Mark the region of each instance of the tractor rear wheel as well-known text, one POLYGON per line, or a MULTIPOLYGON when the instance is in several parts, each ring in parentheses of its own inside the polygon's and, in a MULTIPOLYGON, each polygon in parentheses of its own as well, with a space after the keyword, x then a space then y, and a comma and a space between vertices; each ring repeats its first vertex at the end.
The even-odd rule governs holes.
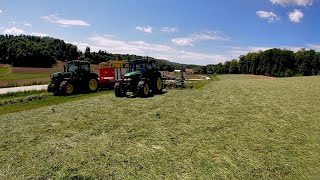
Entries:
POLYGON ((157 77, 155 80, 155 86, 154 90, 155 88, 155 93, 158 94, 162 93, 163 87, 163 83, 161 77, 157 77))
POLYGON ((114 86, 114 92, 116 97, 125 97, 126 95, 126 93, 122 90, 121 86, 121 82, 116 82, 114 86))
POLYGON ((74 92, 74 88, 73 84, 67 81, 63 81, 60 85, 60 91, 65 95, 72 95, 74 92))
POLYGON ((138 85, 138 96, 143 97, 147 97, 151 95, 150 92, 150 87, 148 83, 144 81, 140 81, 138 85))
POLYGON ((89 80, 88 87, 90 92, 94 92, 98 91, 98 88, 99 84, 97 79, 96 78, 92 78, 89 80))

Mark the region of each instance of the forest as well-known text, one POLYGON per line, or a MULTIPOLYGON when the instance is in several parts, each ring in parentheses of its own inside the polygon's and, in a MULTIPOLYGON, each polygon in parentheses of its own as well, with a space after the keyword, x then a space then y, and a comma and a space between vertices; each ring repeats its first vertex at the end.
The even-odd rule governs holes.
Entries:
POLYGON ((76 59, 79 55, 80 51, 78 50, 77 46, 67 43, 62 40, 49 37, 42 37, 23 35, 18 36, 8 35, 0 35, 0 63, 5 64, 10 64, 17 67, 51 67, 59 60, 69 60, 76 59))
POLYGON ((270 50, 256 52, 245 55, 240 56, 239 60, 234 60, 228 61, 214 65, 207 65, 205 69, 206 73, 225 74, 248 74, 263 75, 277 77, 305 76, 316 75, 320 75, 320 53, 313 50, 300 49, 299 51, 295 52, 290 50, 273 48, 275 49, 268 49, 270 50))

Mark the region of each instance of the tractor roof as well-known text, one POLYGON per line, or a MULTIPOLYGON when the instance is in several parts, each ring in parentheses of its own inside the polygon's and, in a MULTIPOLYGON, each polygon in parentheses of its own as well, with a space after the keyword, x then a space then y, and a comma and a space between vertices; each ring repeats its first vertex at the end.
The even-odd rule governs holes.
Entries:
POLYGON ((66 62, 69 63, 89 63, 90 65, 90 62, 89 61, 81 60, 73 60, 66 62))

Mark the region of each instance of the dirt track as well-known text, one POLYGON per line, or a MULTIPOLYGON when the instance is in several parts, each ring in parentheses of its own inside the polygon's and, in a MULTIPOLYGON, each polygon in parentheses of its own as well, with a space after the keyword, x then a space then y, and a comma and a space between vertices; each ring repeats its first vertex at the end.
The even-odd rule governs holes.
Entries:
POLYGON ((4 94, 14 92, 28 91, 35 90, 46 90, 48 85, 35 85, 33 86, 23 86, 19 87, 7 88, 1 88, 0 90, 0 94, 4 94))

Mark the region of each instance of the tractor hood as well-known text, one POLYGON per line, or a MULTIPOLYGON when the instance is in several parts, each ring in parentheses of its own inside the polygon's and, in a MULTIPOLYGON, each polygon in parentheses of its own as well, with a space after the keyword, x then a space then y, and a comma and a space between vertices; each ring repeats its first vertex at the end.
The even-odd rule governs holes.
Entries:
POLYGON ((140 75, 143 74, 139 71, 133 71, 135 72, 130 72, 125 74, 124 76, 125 78, 132 77, 138 75, 140 75))
POLYGON ((71 76, 72 74, 72 72, 55 72, 57 73, 53 73, 51 76, 52 79, 59 78, 67 78, 71 76))

